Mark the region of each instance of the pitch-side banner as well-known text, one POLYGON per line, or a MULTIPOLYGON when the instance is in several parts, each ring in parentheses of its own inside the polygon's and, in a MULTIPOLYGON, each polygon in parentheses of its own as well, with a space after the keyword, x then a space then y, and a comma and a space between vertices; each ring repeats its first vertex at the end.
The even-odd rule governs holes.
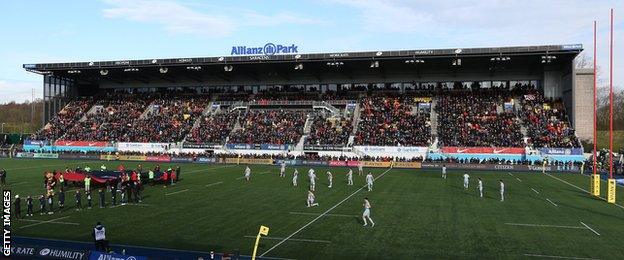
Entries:
POLYGON ((92 141, 71 141, 59 140, 54 143, 55 146, 69 146, 90 147, 106 147, 111 145, 107 142, 97 141, 90 142, 92 141))
POLYGON ((143 152, 166 152, 171 145, 172 144, 166 143, 146 143, 126 142, 119 142, 121 143, 117 143, 117 147, 118 151, 122 151, 143 152))
POLYGON ((443 147, 441 150, 442 153, 448 153, 471 154, 525 154, 525 148, 503 147, 499 147, 495 148, 491 147, 443 147))
POLYGON ((428 150, 428 147, 415 147, 393 146, 354 146, 354 149, 359 151, 364 154, 370 156, 398 157, 425 157, 428 150))
POLYGON ((582 148, 540 148, 539 150, 540 154, 545 155, 581 155, 584 153, 583 152, 582 148))

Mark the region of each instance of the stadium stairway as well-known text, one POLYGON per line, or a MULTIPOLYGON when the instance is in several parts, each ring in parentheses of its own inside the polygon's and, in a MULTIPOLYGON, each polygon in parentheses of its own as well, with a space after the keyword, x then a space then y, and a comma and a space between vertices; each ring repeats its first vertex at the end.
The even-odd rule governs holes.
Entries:
POLYGON ((438 124, 437 121, 438 115, 435 109, 435 108, 437 104, 437 100, 435 99, 436 98, 432 99, 430 111, 431 133, 433 139, 437 138, 437 128, 438 124))

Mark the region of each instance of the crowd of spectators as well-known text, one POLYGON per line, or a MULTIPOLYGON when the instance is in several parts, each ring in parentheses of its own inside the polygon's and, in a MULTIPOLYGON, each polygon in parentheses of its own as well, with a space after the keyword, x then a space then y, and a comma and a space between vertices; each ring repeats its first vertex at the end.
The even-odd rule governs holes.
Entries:
POLYGON ((211 115, 201 117, 198 125, 192 129, 185 140, 190 143, 213 144, 223 144, 227 137, 235 126, 237 117, 239 116, 239 113, 233 113, 224 112, 211 115))
POLYGON ((230 136, 229 143, 234 143, 255 144, 259 143, 270 144, 297 144, 302 135, 305 122, 309 111, 295 110, 249 110, 242 125, 242 128, 234 131, 230 136))
POLYGON ((151 96, 129 95, 127 96, 114 96, 102 99, 95 104, 98 108, 94 113, 86 115, 86 120, 80 121, 69 128, 69 129, 62 139, 76 141, 76 140, 85 141, 117 141, 125 137, 135 126, 133 122, 141 116, 153 99, 151 96))
POLYGON ((501 110, 505 101, 510 100, 510 92, 506 91, 492 90, 476 90, 472 91, 462 90, 454 90, 440 93, 438 97, 438 102, 435 108, 438 115, 438 126, 437 131, 441 146, 484 147, 524 147, 524 142, 520 122, 513 109, 509 110, 501 110))
POLYGON ((546 100, 540 92, 536 91, 531 91, 525 95, 521 96, 522 114, 524 121, 527 126, 528 144, 534 148, 547 147, 566 147, 564 148, 580 147, 580 143, 575 134, 574 130, 570 126, 569 121, 562 102, 558 101, 546 100))
POLYGON ((395 146, 426 146, 430 143, 431 135, 431 130, 430 117, 429 113, 423 113, 415 112, 417 104, 415 97, 408 95, 387 94, 383 96, 372 95, 363 99, 361 103, 361 111, 360 120, 355 138, 355 144, 362 145, 395 146))
POLYGON ((68 128, 76 124, 88 111, 93 106, 93 100, 90 98, 80 98, 69 102, 55 117, 50 120, 46 126, 31 136, 30 139, 37 140, 48 140, 52 141, 58 139, 64 135, 68 128))
POLYGON ((205 108, 207 103, 207 98, 203 97, 180 97, 176 98, 168 97, 162 97, 153 101, 145 117, 137 119, 133 122, 133 127, 128 128, 128 132, 117 141, 130 142, 149 142, 168 143, 180 141, 187 135, 193 126, 195 121, 201 114, 205 108))
POLYGON ((353 128, 353 121, 349 118, 325 118, 321 116, 316 116, 311 127, 311 131, 306 139, 306 144, 317 145, 345 146, 347 143, 353 128))

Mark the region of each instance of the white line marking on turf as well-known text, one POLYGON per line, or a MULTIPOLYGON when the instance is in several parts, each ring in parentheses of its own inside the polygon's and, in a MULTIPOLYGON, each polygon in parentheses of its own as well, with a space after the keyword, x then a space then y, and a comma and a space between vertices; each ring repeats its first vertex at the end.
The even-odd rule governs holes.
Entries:
POLYGON ((532 190, 536 193, 539 194, 539 192, 533 188, 530 189, 532 190))
MULTIPOLYGON (((339 214, 333 214, 329 213, 331 214, 326 214, 325 216, 343 217, 359 217, 359 215, 355 215, 339 214)), ((318 213, 304 212, 289 212, 289 214, 298 215, 312 215, 316 216, 317 214, 318 213)))
POLYGON ((508 175, 512 176, 514 175, 510 172, 506 172, 508 173, 508 175))
POLYGON ((266 171, 259 173, 259 175, 263 175, 268 173, 272 173, 271 172, 269 169, 268 171, 266 171))
POLYGON ((39 223, 35 223, 20 227, 20 229, 22 229, 26 228, 43 224, 47 223, 51 223, 56 221, 59 220, 68 218, 71 216, 64 216, 66 217, 62 217, 50 220, 38 222, 39 223))
POLYGON ((520 182, 522 182, 522 180, 517 177, 515 178, 520 182))
MULTIPOLYGON (((73 225, 80 225, 79 223, 71 222, 60 222, 54 221, 52 222, 47 222, 45 223, 56 224, 73 225)), ((37 223, 44 222, 46 221, 39 220, 23 219, 19 219, 19 221, 33 222, 37 223)))
MULTIPOLYGON (((544 173, 548 176, 558 180, 567 184, 580 190, 585 192, 589 194, 590 192, 586 190, 568 182, 564 180, 554 176, 548 173, 544 173)), ((623 206, 619 204, 614 203, 614 205, 615 205, 623 209, 624 209, 624 206, 623 206)), ((602 197, 598 197, 601 199, 605 201, 606 201, 606 199, 602 197)))
MULTIPOLYGON (((331 243, 331 241, 325 240, 306 239, 302 238, 298 239, 294 238, 291 238, 290 241, 302 242, 321 243, 331 243)), ((275 237, 262 237, 262 239, 273 240, 281 240, 285 238, 275 237)), ((256 238, 256 236, 243 236, 246 238, 256 238)))
POLYGON ((534 254, 530 254, 526 253, 528 254, 524 254, 524 256, 535 257, 549 258, 566 259, 586 260, 598 260, 600 259, 592 258, 576 257, 568 256, 564 256, 548 255, 534 254))
POLYGON ((180 193, 185 192, 190 190, 188 189, 184 189, 182 190, 170 193, 163 194, 166 196, 167 196, 180 193))
POLYGON ((125 204, 119 204, 108 207, 111 208, 115 208, 123 206, 137 206, 150 207, 151 205, 152 204, 136 203, 127 203, 125 204))
POLYGON ((600 236, 600 234, 590 227, 581 221, 580 223, 587 228, 597 235, 600 236))
POLYGON ((19 182, 10 184, 7 186, 11 186, 23 184, 29 183, 25 181, 23 182, 19 182))
MULTIPOLYGON (((302 230, 304 229, 334 209, 366 187, 366 185, 363 185, 358 189, 342 200, 321 214, 288 236, 266 251, 261 254, 260 256, 262 257, 276 248, 286 241, 291 238, 302 230)), ((374 179, 375 180, 376 180, 382 177, 393 168, 389 168, 381 174, 374 179)))
POLYGON ((215 186, 216 185, 224 183, 221 181, 222 182, 218 182, 205 185, 207 187, 215 186))
POLYGON ((559 206, 548 198, 545 199, 553 205, 557 207, 559 206))
POLYGON ((505 225, 518 226, 537 227, 557 228, 578 229, 587 229, 586 227, 578 226, 570 226, 552 225, 535 224, 531 224, 513 223, 504 223, 505 225))

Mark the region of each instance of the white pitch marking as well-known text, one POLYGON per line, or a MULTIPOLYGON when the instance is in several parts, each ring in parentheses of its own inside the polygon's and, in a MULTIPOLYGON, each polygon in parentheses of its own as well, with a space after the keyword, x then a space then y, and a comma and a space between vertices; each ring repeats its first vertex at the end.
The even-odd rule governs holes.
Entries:
MULTIPOLYGON (((330 208, 297 230, 290 235, 285 238, 272 247, 267 250, 260 255, 262 257, 276 248, 286 241, 288 240, 301 231, 334 209, 340 205, 353 196, 366 187, 366 185, 363 185, 358 189, 348 196, 330 208)), ((381 174, 374 179, 375 180, 376 180, 382 177, 388 172, 392 169, 390 168, 389 168, 381 174)))
MULTIPOLYGON (((294 238, 291 238, 290 241, 304 242, 319 243, 331 243, 331 241, 325 240, 306 239, 302 238, 298 239, 294 238)), ((285 238, 275 237, 262 237, 262 239, 273 240, 281 240, 285 238)), ((256 238, 256 236, 243 236, 246 238, 256 238)))
MULTIPOLYGON (((568 182, 564 180, 554 176, 548 173, 544 173, 548 176, 565 183, 569 185, 587 193, 591 193, 590 192, 586 190, 568 182)), ((624 209, 624 206, 623 206, 619 204, 614 203, 614 205, 623 209, 624 209)), ((601 199, 605 201, 608 201, 604 198, 602 197, 598 197, 601 199)))
POLYGON ((532 190, 536 193, 539 194, 539 192, 533 188, 530 189, 532 190))
POLYGON ((514 175, 510 172, 506 172, 508 173, 508 175, 512 176, 514 175))
POLYGON ((522 180, 517 177, 515 178, 520 182, 522 182, 522 180))
POLYGON ((585 260, 597 260, 599 259, 591 258, 578 257, 564 256, 548 255, 536 254, 532 254, 526 253, 528 254, 524 254, 524 256, 534 257, 549 258, 566 259, 585 260))
POLYGON ((189 189, 186 189, 182 190, 170 193, 165 194, 163 195, 167 196, 180 193, 184 192, 189 191, 189 189))
POLYGON ((224 183, 221 181, 222 182, 218 182, 205 185, 207 187, 215 186, 216 185, 224 183))
POLYGON ((22 229, 26 228, 43 224, 48 223, 52 223, 58 220, 69 218, 71 216, 64 216, 66 217, 62 217, 50 220, 38 222, 39 223, 35 223, 20 227, 20 229, 22 229))
POLYGON ((553 205, 557 207, 559 206, 548 198, 545 199, 553 205))
POLYGON ((535 224, 531 224, 513 223, 504 223, 505 225, 518 226, 537 227, 556 228, 578 229, 587 229, 586 227, 578 226, 570 226, 552 225, 535 224))
POLYGON ((590 230, 597 235, 600 236, 600 234, 590 227, 581 221, 580 223, 590 230))
MULTIPOLYGON (((339 214, 333 214, 329 213, 331 214, 327 214, 324 216, 332 217, 330 216, 339 217, 359 217, 359 215, 355 215, 339 214)), ((298 212, 289 212, 289 214, 298 215, 312 215, 316 216, 317 214, 318 213, 298 212)))
MULTIPOLYGON (((69 222, 60 222, 54 221, 52 222, 47 222, 45 223, 56 224, 73 225, 80 225, 79 223, 69 222)), ((44 222, 46 221, 39 220, 23 219, 19 219, 19 221, 33 222, 37 223, 44 222)))

